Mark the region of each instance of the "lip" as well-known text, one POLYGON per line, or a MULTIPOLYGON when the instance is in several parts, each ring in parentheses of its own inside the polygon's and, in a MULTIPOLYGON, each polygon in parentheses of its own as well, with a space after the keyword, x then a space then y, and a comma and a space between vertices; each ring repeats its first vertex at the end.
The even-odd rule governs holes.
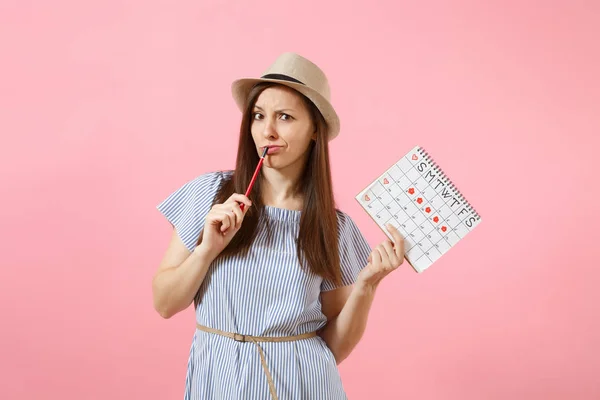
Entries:
POLYGON ((271 154, 279 152, 282 147, 283 146, 268 145, 270 146, 264 146, 263 149, 266 147, 268 147, 269 148, 267 154, 271 154))

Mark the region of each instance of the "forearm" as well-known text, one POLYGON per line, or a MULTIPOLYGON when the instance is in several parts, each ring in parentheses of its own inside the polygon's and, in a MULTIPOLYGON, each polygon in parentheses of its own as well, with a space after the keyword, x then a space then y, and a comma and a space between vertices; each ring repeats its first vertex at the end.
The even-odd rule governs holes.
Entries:
POLYGON ((169 318, 179 312, 187 308, 194 298, 206 275, 213 258, 205 251, 201 248, 196 248, 185 261, 178 266, 166 269, 157 274, 153 280, 154 306, 161 316, 165 318, 169 318))
POLYGON ((366 328, 369 313, 375 294, 375 289, 357 282, 353 289, 347 301, 338 316, 329 321, 323 330, 320 335, 325 341, 335 357, 337 364, 340 364, 352 351, 361 339, 366 328))

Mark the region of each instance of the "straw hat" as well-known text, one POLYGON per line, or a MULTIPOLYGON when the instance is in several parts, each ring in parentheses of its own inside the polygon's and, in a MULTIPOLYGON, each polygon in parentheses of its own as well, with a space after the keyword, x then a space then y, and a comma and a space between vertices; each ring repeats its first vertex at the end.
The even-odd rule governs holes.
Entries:
POLYGON ((244 78, 233 81, 231 89, 233 97, 239 109, 244 112, 249 93, 254 85, 260 82, 275 82, 293 88, 311 100, 320 111, 328 125, 328 140, 332 140, 338 135, 340 128, 339 118, 330 102, 330 89, 327 78, 320 68, 309 60, 297 54, 291 52, 287 52, 280 55, 275 61, 263 74, 260 78, 244 78))

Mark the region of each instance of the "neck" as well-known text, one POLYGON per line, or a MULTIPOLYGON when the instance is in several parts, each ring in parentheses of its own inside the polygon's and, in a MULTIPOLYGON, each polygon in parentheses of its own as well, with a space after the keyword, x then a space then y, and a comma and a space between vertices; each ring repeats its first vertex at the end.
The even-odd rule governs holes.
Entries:
POLYGON ((298 189, 298 184, 303 170, 296 168, 277 169, 271 168, 264 168, 261 175, 261 184, 262 200, 265 205, 281 208, 296 209, 302 209, 303 199, 302 193, 298 189))

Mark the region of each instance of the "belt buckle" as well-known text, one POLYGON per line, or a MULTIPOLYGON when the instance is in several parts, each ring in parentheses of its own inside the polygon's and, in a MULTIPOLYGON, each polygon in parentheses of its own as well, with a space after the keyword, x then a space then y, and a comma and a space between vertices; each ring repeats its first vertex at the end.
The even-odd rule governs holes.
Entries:
POLYGON ((245 337, 245 335, 236 333, 233 334, 233 339, 238 342, 246 342, 245 337))

